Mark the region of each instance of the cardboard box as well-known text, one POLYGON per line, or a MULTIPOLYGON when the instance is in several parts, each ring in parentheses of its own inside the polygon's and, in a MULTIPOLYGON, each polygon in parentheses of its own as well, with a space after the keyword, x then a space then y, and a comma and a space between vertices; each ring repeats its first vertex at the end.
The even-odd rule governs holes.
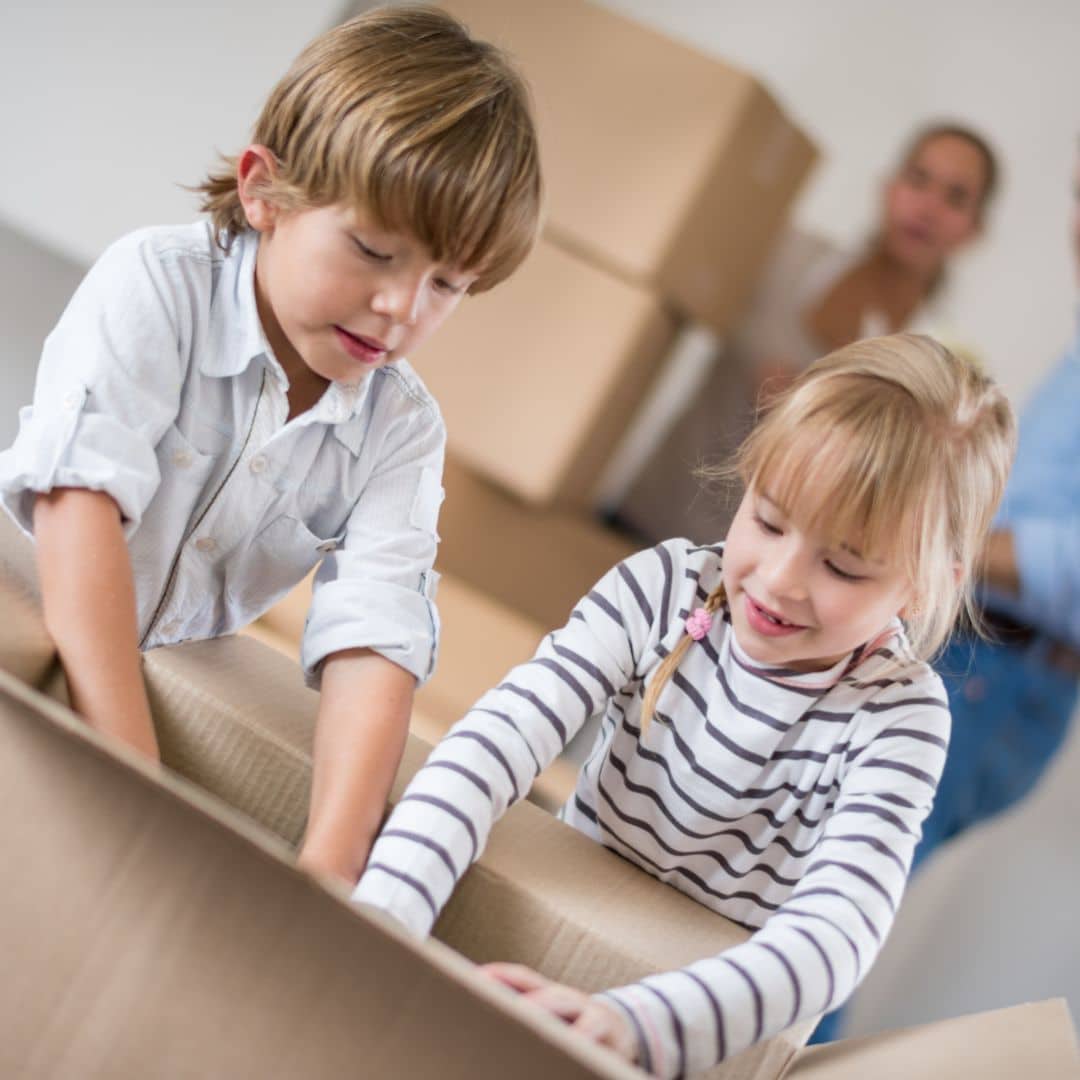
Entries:
POLYGON ((1055 999, 954 1018, 909 1028, 802 1049, 785 1080, 903 1080, 931 1076, 936 1080, 1013 1080, 1024 1076, 1039 1080, 1079 1080, 1080 1060, 1075 1029, 1064 999, 1055 999))
MULTIPOLYGON (((0 953, 6 960, 0 999, 0 1074, 123 1078, 213 1076, 606 1077, 641 1075, 477 978, 469 965, 435 941, 415 944, 383 920, 349 909, 335 885, 322 889, 291 866, 291 851, 301 833, 310 782, 309 747, 317 700, 288 661, 250 639, 226 638, 151 651, 146 657, 146 679, 164 758, 177 773, 156 769, 92 732, 61 705, 0 670, 0 785, 9 815, 3 850, 6 864, 20 869, 0 896, 0 953)), ((436 928, 436 938, 472 961, 494 956, 531 963, 547 975, 592 987, 619 984, 744 940, 747 932, 630 865, 526 801, 506 814, 436 928)), ((726 1080, 775 1080, 809 1030, 805 1024, 740 1055, 711 1074, 726 1080)), ((395 800, 429 749, 411 736, 391 798, 395 800)))
POLYGON ((441 540, 436 566, 443 572, 457 577, 539 624, 545 632, 565 624, 574 606, 611 567, 637 550, 638 544, 584 515, 530 506, 504 493, 450 454, 444 473, 445 499, 439 521, 441 540))
MULTIPOLYGON (((306 812, 316 695, 302 686, 295 665, 250 639, 227 638, 151 651, 144 660, 148 690, 168 769, 160 770, 94 733, 68 710, 6 670, 14 651, 0 655, 0 785, 6 810, 2 852, 8 869, 0 899, 0 1075, 131 1080, 222 1076, 271 1080, 305 1076, 406 1076, 413 1080, 600 1077, 623 1080, 643 1075, 477 976, 468 960, 515 959, 587 988, 619 984, 744 940, 747 933, 524 802, 500 821, 483 856, 464 879, 436 927, 437 940, 416 944, 378 914, 353 910, 335 886, 323 886, 298 872, 291 860, 306 812)), ((759 1045, 708 1073, 718 1080, 774 1080, 795 1060, 798 1080, 934 1075, 949 1080, 996 1080, 1029 1074, 1047 1080, 1078 1077, 1075 1034, 1063 1004, 1054 1001, 796 1053, 809 1024, 759 1045)), ((40 638, 39 613, 7 602, 31 586, 19 581, 0 525, 0 602, 13 631, 3 643, 40 638)), ((411 737, 391 797, 396 800, 428 749, 411 737)), ((31 667, 55 666, 44 649, 31 667)))
MULTIPOLYGON (((441 624, 440 652, 434 676, 417 693, 409 729, 427 743, 439 740, 482 694, 498 683, 512 667, 530 658, 545 632, 542 626, 514 612, 460 580, 445 574, 439 584, 437 600, 441 624)), ((300 641, 311 596, 310 576, 243 632, 298 662, 300 641)), ((537 779, 528 797, 553 813, 567 800, 576 782, 577 768, 567 760, 557 759, 537 779)))
POLYGON ((448 431, 448 445, 455 456, 522 499, 539 504, 585 505, 607 458, 660 366, 674 337, 675 323, 652 295, 542 240, 517 273, 491 292, 467 298, 441 330, 412 360, 443 411, 448 431))
POLYGON ((811 142, 785 115, 769 92, 752 76, 614 12, 580 0, 551 0, 542 4, 508 3, 504 0, 450 0, 445 5, 479 36, 501 44, 515 56, 534 91, 547 196, 548 233, 553 239, 676 303, 681 309, 722 332, 729 329, 744 306, 789 205, 816 158, 811 142))
POLYGON ((0 952, 5 960, 0 990, 0 1075, 11 1076, 106 1078, 117 1080, 203 1076, 253 1078, 391 1076, 421 1078, 531 1077, 626 1078, 641 1074, 534 1015, 476 975, 468 963, 435 941, 415 945, 384 920, 359 913, 290 865, 286 845, 244 823, 189 786, 112 750, 51 703, 4 675, 0 689, 0 779, 8 812, 3 852, 11 873, 0 896, 0 952))

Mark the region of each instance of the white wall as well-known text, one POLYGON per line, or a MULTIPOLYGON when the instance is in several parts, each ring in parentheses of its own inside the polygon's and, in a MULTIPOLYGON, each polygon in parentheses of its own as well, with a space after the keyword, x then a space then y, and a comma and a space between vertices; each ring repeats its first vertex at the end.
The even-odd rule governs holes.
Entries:
POLYGON ((274 0, 189 0, 183 3, 154 0, 6 0, 0 8, 0 121, 4 166, 0 171, 0 218, 62 254, 88 264, 107 243, 136 226, 194 219, 196 199, 178 186, 200 182, 219 151, 233 152, 242 147, 266 94, 304 43, 331 23, 339 8, 337 0, 279 3, 274 0))

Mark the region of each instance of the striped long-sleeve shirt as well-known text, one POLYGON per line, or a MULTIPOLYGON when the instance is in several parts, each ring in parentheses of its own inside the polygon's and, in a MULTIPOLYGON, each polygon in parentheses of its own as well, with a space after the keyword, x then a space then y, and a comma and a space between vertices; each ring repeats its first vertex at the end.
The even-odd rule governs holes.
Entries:
POLYGON ((591 715, 603 716, 597 741, 561 817, 575 827, 719 913, 756 931, 745 943, 682 968, 604 992, 606 999, 624 1009, 638 1034, 641 1063, 659 1076, 672 1076, 699 1070, 845 1000, 870 967, 894 919, 917 840, 944 763, 950 721, 943 686, 928 665, 913 657, 900 623, 829 670, 808 675, 760 667, 738 648, 728 618, 716 618, 707 636, 692 646, 660 696, 652 725, 641 736, 641 698, 662 660, 683 635, 686 616, 721 582, 722 545, 700 548, 678 539, 637 554, 612 569, 576 607, 565 627, 547 636, 532 660, 514 669, 449 732, 406 790, 375 846, 353 899, 382 907, 422 936, 428 932, 461 875, 483 849, 492 825, 591 715))

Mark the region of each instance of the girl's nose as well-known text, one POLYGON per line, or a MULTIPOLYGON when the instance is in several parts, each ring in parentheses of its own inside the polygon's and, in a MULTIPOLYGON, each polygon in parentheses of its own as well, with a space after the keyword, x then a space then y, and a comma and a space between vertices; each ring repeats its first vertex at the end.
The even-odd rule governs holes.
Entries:
POLYGON ((809 566, 805 554, 798 543, 793 540, 778 545, 763 558, 759 567, 759 574, 769 590, 777 598, 801 599, 806 596, 809 566))

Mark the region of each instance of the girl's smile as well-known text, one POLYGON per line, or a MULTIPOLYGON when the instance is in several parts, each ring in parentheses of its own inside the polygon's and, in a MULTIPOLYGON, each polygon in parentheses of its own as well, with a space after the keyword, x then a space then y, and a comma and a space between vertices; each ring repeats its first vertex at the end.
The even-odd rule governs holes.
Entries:
POLYGON ((746 617, 748 622, 754 631, 765 636, 779 637, 793 634, 805 629, 805 626, 784 619, 776 612, 755 601, 747 592, 745 596, 746 617))
MULTIPOLYGON (((828 669, 859 646, 876 637, 909 602, 912 590, 898 560, 872 558, 858 550, 858 544, 840 542, 819 528, 807 528, 798 514, 788 512, 762 491, 752 487, 743 498, 730 529, 724 551, 723 578, 736 639, 744 651, 756 662, 807 671, 828 669)), ((808 489, 800 493, 800 504, 819 505, 825 493, 808 489)))

